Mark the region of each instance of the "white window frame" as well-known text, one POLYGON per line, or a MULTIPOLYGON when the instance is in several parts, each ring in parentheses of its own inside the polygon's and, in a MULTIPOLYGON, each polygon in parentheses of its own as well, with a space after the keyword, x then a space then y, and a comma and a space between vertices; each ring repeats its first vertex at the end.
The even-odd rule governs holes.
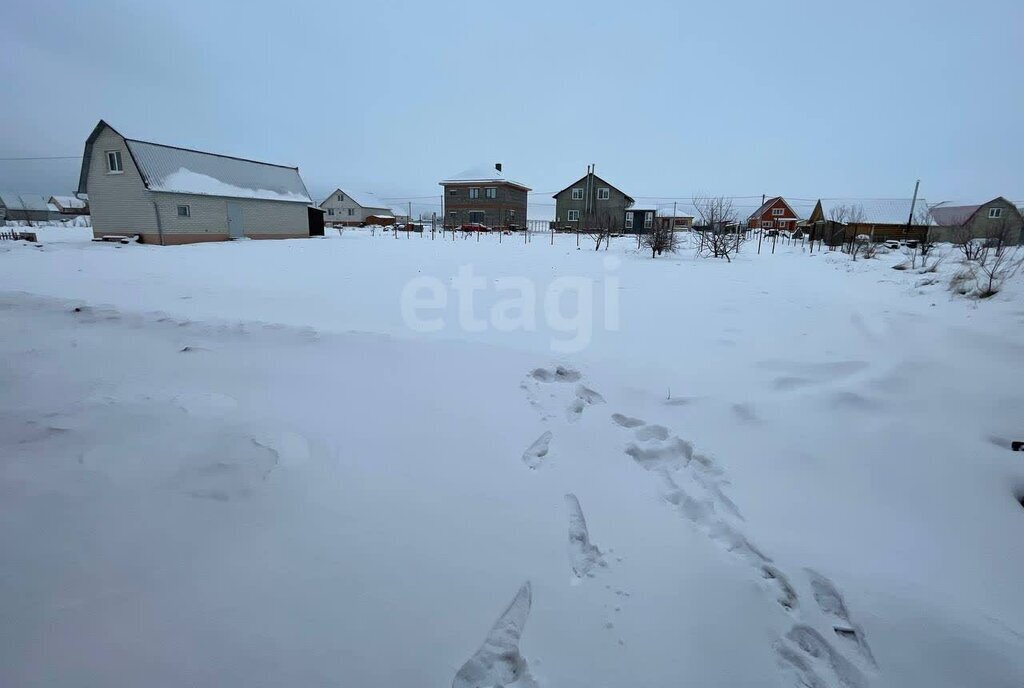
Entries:
POLYGON ((571 193, 571 200, 583 200, 584 196, 584 192, 583 188, 572 188, 571 193))
POLYGON ((772 211, 772 216, 778 217, 783 215, 784 213, 784 208, 773 208, 772 211))
POLYGON ((761 223, 761 228, 764 229, 772 228, 773 224, 774 223, 770 220, 762 220, 761 223))
POLYGON ((339 202, 343 202, 345 200, 344 198, 344 194, 342 193, 338 193, 338 200, 339 202))
POLYGON ((634 220, 633 213, 632 211, 627 211, 625 215, 625 229, 632 229, 634 220))
POLYGON ((122 155, 120 150, 107 150, 106 154, 107 174, 123 174, 123 162, 122 155), (112 164, 113 161, 116 164, 112 164))
POLYGON ((1000 219, 1002 215, 1002 207, 992 207, 994 208, 989 208, 988 213, 988 219, 1000 219))
POLYGON ((347 211, 347 215, 351 217, 355 215, 355 209, 353 208, 348 208, 347 211))
POLYGON ((577 209, 569 209, 567 212, 567 221, 574 222, 579 222, 580 211, 577 209))
POLYGON ((335 212, 335 209, 333 208, 328 208, 327 213, 330 216, 334 216, 335 212))
POLYGON ((469 196, 468 194, 469 199, 478 199, 480 195, 480 187, 470 187, 469 190, 469 196))
POLYGON ((653 222, 653 212, 647 211, 644 215, 644 229, 651 229, 653 222))
POLYGON ((497 191, 497 187, 485 187, 485 199, 496 199, 497 191))
POLYGON ((177 217, 182 218, 190 218, 191 214, 190 205, 184 204, 177 204, 177 217))
POLYGON ((610 200, 610 188, 601 187, 603 188, 598 188, 597 193, 597 200, 610 200))

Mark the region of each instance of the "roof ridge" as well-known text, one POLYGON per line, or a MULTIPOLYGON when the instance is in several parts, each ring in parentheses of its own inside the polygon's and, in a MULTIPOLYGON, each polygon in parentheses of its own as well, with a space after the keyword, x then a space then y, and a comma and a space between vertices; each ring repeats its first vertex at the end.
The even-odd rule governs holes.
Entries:
POLYGON ((138 143, 188 152, 234 160, 256 164, 271 166, 298 171, 298 167, 262 161, 246 158, 196 149, 144 140, 124 137, 125 142, 131 142, 138 143))

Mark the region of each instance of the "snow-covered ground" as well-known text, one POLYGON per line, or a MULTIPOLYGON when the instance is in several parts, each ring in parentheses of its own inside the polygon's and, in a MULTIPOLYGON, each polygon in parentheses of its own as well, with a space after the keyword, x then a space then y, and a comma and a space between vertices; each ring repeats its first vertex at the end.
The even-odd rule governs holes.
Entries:
POLYGON ((1024 507, 1024 455, 1007 447, 1024 435, 1024 286, 1019 279, 982 303, 948 295, 952 257, 934 275, 891 270, 901 255, 862 260, 790 246, 747 248, 733 264, 680 254, 654 260, 623 238, 608 251, 577 250, 574 237, 436 239, 348 230, 321 240, 225 243, 166 248, 43 239, 42 246, 0 241, 0 629, 0 685, 23 686, 619 686, 1020 686, 1024 679, 1024 507))

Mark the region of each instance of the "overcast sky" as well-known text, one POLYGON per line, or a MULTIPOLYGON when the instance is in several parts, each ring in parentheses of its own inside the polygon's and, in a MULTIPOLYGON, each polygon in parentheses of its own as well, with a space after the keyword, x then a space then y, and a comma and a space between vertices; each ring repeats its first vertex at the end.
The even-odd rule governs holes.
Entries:
MULTIPOLYGON (((592 162, 601 176, 636 198, 686 198, 696 192, 743 196, 837 197, 909 197, 917 178, 927 200, 981 201, 1000 194, 1024 203, 1024 4, 1021 0, 844 2, 558 2, 274 2, 39 0, 5 4, 0 84, 0 156, 79 156, 91 129, 101 117, 127 136, 298 166, 316 199, 341 186, 424 203, 441 202, 437 181, 468 167, 502 161, 507 174, 540 192, 555 192, 581 176, 592 162)), ((0 189, 51 194, 72 192, 77 184, 79 160, 2 161, 0 189)), ((537 210, 553 202, 546 193, 530 197, 537 210)))

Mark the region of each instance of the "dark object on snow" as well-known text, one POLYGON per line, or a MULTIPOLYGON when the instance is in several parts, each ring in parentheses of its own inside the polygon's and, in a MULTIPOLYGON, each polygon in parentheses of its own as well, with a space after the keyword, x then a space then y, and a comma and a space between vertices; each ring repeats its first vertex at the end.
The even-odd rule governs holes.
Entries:
POLYGON ((1011 441, 1011 449, 1014 451, 1024 451, 1024 441, 1011 441))

